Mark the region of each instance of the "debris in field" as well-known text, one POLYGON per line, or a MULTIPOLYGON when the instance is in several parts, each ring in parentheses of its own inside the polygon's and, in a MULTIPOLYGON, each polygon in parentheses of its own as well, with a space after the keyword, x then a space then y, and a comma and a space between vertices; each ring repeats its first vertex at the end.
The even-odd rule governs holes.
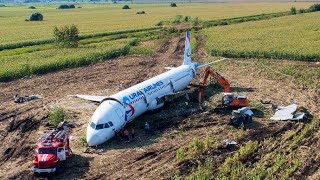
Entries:
POLYGON ((305 115, 306 114, 302 112, 299 112, 295 113, 292 120, 299 120, 304 119, 305 115))
POLYGON ((297 112, 296 113, 298 106, 297 104, 290 104, 292 105, 284 106, 278 106, 277 109, 276 113, 269 119, 277 121, 290 120, 299 120, 304 119, 305 115, 305 113, 297 112))
POLYGON ((20 98, 17 93, 13 98, 14 98, 14 102, 17 103, 22 103, 37 99, 41 99, 43 98, 39 95, 22 96, 20 98))
POLYGON ((224 141, 226 144, 226 148, 230 148, 237 144, 238 143, 234 141, 229 139, 225 139, 224 141))
POLYGON ((233 110, 232 113, 232 115, 230 119, 232 125, 236 126, 237 127, 241 127, 239 126, 244 125, 252 122, 252 117, 253 113, 251 109, 247 107, 243 107, 243 108, 237 110, 233 110))
POLYGON ((270 104, 271 102, 271 100, 261 100, 259 101, 263 104, 270 104))

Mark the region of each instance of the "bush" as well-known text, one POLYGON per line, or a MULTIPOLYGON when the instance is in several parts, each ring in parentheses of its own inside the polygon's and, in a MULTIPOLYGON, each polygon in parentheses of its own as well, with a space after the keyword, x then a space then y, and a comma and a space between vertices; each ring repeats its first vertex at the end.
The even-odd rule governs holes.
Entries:
POLYGON ((296 8, 295 7, 291 7, 290 12, 290 14, 296 14, 297 12, 296 8))
POLYGON ((135 14, 145 14, 145 11, 140 11, 135 14))
POLYGON ((306 10, 304 9, 299 9, 299 13, 306 13, 306 10))
POLYGON ((228 22, 224 21, 222 21, 218 24, 221 26, 226 25, 228 25, 228 22))
POLYGON ((195 18, 191 21, 192 26, 200 26, 201 24, 201 22, 199 18, 197 17, 195 18))
POLYGON ((182 148, 180 148, 177 150, 175 159, 176 161, 180 161, 184 159, 185 158, 187 154, 186 149, 181 147, 182 148))
POLYGON ((0 7, 7 7, 3 4, 0 4, 0 7))
POLYGON ((311 12, 313 12, 320 11, 320 4, 315 4, 313 5, 309 8, 310 13, 311 12))
POLYGON ((188 16, 187 15, 184 19, 184 22, 189 22, 191 18, 188 16))
POLYGON ((176 3, 171 3, 170 6, 173 7, 177 7, 176 3))
POLYGON ((31 6, 27 8, 31 9, 36 9, 36 7, 34 6, 31 6))
POLYGON ((30 16, 29 21, 42 21, 43 19, 43 15, 40 13, 34 13, 30 16))
POLYGON ((131 8, 127 5, 125 5, 121 8, 124 9, 129 9, 131 8))
POLYGON ((67 121, 67 115, 65 111, 62 107, 57 107, 53 109, 49 112, 48 116, 49 122, 49 124, 55 126, 56 128, 59 124, 60 123, 64 121, 67 121))
POLYGON ((159 22, 154 26, 162 26, 164 24, 163 21, 161 21, 159 22))
POLYGON ((67 25, 60 28, 56 27, 54 27, 53 33, 57 43, 61 45, 63 46, 61 47, 70 47, 75 48, 73 47, 78 47, 79 37, 79 32, 78 28, 74 25, 68 26, 67 25))
POLYGON ((81 146, 83 147, 87 147, 88 145, 87 146, 86 136, 84 135, 85 136, 81 136, 80 141, 81 146))
POLYGON ((182 15, 178 15, 173 19, 172 19, 171 23, 173 24, 177 24, 181 23, 181 20, 183 16, 182 15))
POLYGON ((70 9, 75 8, 75 5, 71 4, 73 5, 69 5, 63 4, 65 5, 61 5, 57 8, 60 9, 70 9))

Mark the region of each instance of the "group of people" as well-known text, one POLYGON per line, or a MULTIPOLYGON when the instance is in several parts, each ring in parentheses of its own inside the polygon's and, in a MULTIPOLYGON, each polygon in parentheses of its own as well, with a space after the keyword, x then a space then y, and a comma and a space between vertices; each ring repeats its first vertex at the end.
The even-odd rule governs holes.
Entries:
MULTIPOLYGON (((130 132, 126 129, 121 129, 119 133, 120 136, 124 138, 125 142, 129 143, 130 141, 130 134, 131 134, 131 140, 134 140, 135 138, 135 130, 133 127, 131 130, 131 133, 129 133, 130 132)), ((150 134, 150 125, 147 121, 144 126, 144 131, 146 135, 149 134, 150 134)))
MULTIPOLYGON (((129 131, 126 129, 121 129, 120 132, 121 137, 123 137, 125 141, 125 142, 129 143, 130 142, 130 138, 129 131)), ((133 140, 135 137, 135 131, 133 127, 131 130, 131 139, 133 140)))

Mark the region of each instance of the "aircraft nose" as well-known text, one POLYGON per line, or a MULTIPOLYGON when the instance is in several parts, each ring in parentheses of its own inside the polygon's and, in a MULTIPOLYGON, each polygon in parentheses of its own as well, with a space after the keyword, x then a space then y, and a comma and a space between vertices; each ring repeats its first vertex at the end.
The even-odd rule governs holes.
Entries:
POLYGON ((99 137, 98 136, 94 134, 95 135, 87 135, 87 144, 90 146, 95 146, 100 144, 99 139, 99 137))

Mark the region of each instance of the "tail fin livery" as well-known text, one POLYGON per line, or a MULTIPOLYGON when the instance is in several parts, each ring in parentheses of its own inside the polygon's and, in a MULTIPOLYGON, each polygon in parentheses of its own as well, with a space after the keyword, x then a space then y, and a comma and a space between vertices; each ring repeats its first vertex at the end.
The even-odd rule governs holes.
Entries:
POLYGON ((191 53, 190 38, 190 31, 187 31, 186 34, 185 47, 184 58, 183 65, 188 65, 192 63, 191 60, 191 53))

